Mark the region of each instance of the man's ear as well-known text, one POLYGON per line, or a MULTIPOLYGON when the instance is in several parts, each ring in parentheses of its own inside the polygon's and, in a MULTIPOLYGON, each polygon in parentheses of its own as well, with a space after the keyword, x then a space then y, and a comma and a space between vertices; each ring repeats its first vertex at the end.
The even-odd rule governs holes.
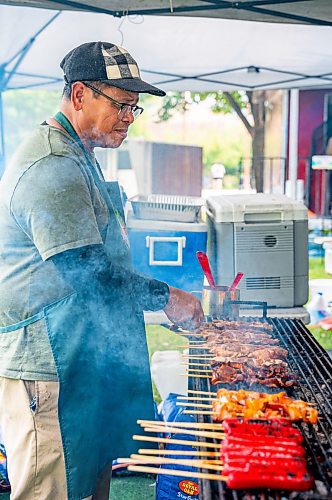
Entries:
POLYGON ((82 82, 75 82, 72 84, 71 101, 76 111, 77 111, 81 110, 84 102, 84 94, 86 93, 87 89, 82 82))

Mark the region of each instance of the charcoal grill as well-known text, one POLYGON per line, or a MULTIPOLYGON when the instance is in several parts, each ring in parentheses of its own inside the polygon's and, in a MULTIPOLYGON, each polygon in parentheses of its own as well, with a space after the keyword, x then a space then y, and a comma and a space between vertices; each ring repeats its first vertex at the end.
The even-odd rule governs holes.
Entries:
MULTIPOLYGON (((223 482, 200 480, 200 500, 220 500, 255 499, 264 500, 273 499, 280 500, 289 498, 299 500, 332 499, 332 360, 311 334, 305 327, 302 322, 297 320, 268 318, 268 322, 273 326, 273 336, 279 339, 281 346, 286 348, 289 353, 287 361, 291 370, 299 376, 299 385, 285 390, 290 397, 314 403, 319 411, 319 419, 316 425, 301 423, 299 426, 304 436, 308 457, 309 467, 315 478, 315 487, 314 491, 302 493, 289 493, 263 492, 252 493, 229 490, 223 482)), ((209 379, 190 377, 189 384, 191 389, 216 392, 218 388, 257 390, 264 392, 279 392, 280 389, 274 391, 261 385, 256 385, 249 387, 239 383, 235 385, 220 384, 212 386, 209 379)), ((212 418, 206 415, 198 415, 198 421, 203 422, 210 422, 212 418)), ((259 318, 240 318, 247 321, 257 321, 259 318)), ((200 351, 195 350, 195 355, 200 351)))

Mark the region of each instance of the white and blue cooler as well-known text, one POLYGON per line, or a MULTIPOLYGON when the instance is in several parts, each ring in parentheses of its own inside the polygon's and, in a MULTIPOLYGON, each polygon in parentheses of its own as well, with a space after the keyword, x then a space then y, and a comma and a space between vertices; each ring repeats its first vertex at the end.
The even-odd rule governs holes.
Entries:
MULTIPOLYGON (((162 195, 158 195, 158 202, 145 204, 145 200, 131 200, 134 212, 129 210, 127 220, 128 234, 132 251, 134 269, 138 272, 168 283, 170 285, 190 292, 202 290, 204 277, 196 256, 197 251, 206 251, 207 241, 207 225, 199 220, 199 210, 202 203, 196 199, 191 199, 191 203, 196 202, 195 209, 192 203, 192 211, 183 209, 189 204, 181 203, 180 197, 173 197, 167 196, 168 204, 160 202, 162 195)), ((185 197, 187 202, 190 197, 185 197)))

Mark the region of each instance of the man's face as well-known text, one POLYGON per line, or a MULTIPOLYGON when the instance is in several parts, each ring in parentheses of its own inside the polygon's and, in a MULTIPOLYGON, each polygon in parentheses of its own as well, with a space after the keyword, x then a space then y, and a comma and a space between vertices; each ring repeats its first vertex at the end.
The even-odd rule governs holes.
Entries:
MULTIPOLYGON (((123 113, 115 104, 108 100, 103 96, 94 94, 93 90, 85 86, 83 87, 83 104, 80 115, 79 124, 81 134, 81 138, 87 137, 92 147, 115 148, 119 147, 127 136, 128 128, 133 123, 134 118, 131 112, 123 113)), ((136 105, 138 101, 138 93, 126 91, 118 88, 105 86, 101 89, 103 93, 122 104, 136 105)))

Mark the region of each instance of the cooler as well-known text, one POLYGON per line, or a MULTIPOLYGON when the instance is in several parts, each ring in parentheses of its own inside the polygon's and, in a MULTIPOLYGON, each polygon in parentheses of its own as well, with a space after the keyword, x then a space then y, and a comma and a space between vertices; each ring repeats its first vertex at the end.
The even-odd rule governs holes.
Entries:
POLYGON ((188 222, 138 219, 129 210, 127 221, 128 234, 132 252, 134 269, 138 272, 168 283, 170 285, 189 292, 202 290, 203 284, 203 274, 196 257, 196 251, 206 251, 207 239, 207 225, 201 222, 188 222))
POLYGON ((239 286, 242 300, 266 301, 268 306, 293 308, 304 305, 308 298, 308 231, 307 210, 304 205, 283 195, 269 194, 241 194, 209 197, 207 201, 207 211, 209 231, 209 255, 218 284, 229 285, 237 272, 244 272, 244 277, 239 286))

